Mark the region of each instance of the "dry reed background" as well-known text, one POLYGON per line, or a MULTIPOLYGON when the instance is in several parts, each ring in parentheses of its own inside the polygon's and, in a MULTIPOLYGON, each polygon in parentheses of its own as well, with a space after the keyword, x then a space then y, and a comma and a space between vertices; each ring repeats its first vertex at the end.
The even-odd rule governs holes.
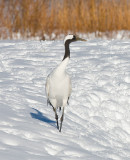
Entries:
POLYGON ((5 38, 12 38, 14 33, 19 33, 24 38, 39 36, 39 37, 44 39, 46 33, 51 39, 51 34, 55 32, 56 38, 60 34, 67 34, 68 32, 73 33, 79 32, 84 33, 90 33, 94 32, 96 36, 101 36, 105 33, 109 37, 113 31, 126 30, 130 30, 130 0, 0 0, 0 37, 4 39, 5 38))

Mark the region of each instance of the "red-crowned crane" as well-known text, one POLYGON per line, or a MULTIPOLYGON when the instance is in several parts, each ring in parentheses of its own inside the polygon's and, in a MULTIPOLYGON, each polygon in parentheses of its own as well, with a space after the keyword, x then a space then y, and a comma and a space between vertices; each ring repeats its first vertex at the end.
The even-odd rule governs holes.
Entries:
POLYGON ((79 36, 73 35, 67 35, 64 40, 65 49, 65 53, 62 61, 48 76, 46 82, 46 87, 47 103, 48 103, 52 106, 55 113, 55 117, 57 124, 57 128, 61 133, 63 119, 64 117, 64 109, 68 102, 69 98, 71 94, 71 80, 69 76, 66 71, 66 67, 68 64, 70 57, 70 51, 69 46, 71 42, 80 41, 85 41, 87 40, 77 37, 79 36), (62 115, 60 119, 60 125, 59 127, 57 111, 58 108, 62 109, 62 115))

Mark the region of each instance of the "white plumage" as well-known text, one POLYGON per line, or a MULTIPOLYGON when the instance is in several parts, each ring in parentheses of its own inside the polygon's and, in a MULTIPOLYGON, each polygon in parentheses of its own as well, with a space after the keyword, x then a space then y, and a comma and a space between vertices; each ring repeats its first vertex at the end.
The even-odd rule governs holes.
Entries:
POLYGON ((52 105, 55 109, 59 107, 65 107, 67 103, 68 99, 69 95, 70 97, 71 91, 71 82, 70 78, 65 69, 66 69, 66 67, 69 61, 69 58, 67 58, 63 61, 62 61, 60 65, 47 77, 46 88, 47 97, 52 105))

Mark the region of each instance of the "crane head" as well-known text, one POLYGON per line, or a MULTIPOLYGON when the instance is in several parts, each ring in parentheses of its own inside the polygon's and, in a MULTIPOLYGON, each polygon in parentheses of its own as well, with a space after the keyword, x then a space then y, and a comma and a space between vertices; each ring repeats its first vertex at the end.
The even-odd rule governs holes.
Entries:
POLYGON ((66 36, 64 40, 64 45, 67 41, 69 43, 77 41, 88 41, 84 39, 79 37, 80 36, 70 34, 66 36))

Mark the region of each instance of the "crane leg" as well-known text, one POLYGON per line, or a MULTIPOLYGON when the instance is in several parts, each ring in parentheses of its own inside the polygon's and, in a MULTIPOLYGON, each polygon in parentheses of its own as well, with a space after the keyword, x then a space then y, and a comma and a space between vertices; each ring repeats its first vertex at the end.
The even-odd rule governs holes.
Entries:
POLYGON ((55 108, 53 106, 53 109, 55 113, 55 117, 57 124, 57 129, 59 130, 58 117, 57 113, 55 108))
POLYGON ((60 126, 59 132, 61 132, 63 119, 64 119, 64 106, 63 108, 62 115, 60 121, 61 121, 60 126))

